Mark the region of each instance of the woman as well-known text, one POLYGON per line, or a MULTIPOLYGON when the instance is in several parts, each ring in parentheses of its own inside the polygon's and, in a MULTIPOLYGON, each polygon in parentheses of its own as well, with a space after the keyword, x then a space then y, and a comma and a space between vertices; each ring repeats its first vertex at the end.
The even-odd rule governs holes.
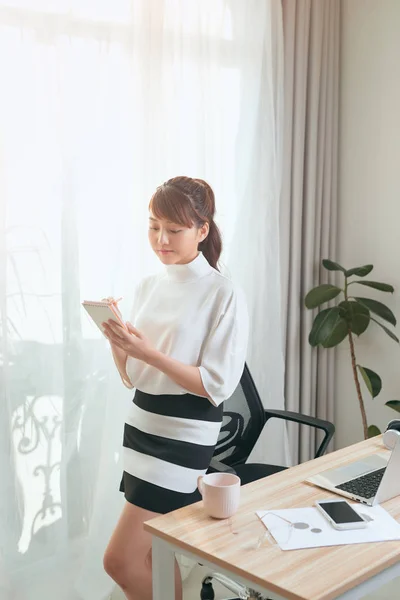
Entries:
MULTIPOLYGON (((222 402, 231 396, 238 384, 244 367, 248 333, 248 319, 243 295, 216 269, 222 246, 220 234, 214 220, 215 207, 214 192, 204 180, 177 176, 158 187, 149 204, 149 240, 152 248, 165 266, 164 274, 147 278, 140 284, 135 297, 132 316, 135 326, 128 324, 128 332, 112 321, 104 324, 116 365, 125 384, 136 389, 131 410, 124 429, 124 470, 121 487, 127 501, 104 556, 104 569, 123 589, 128 600, 150 600, 152 596, 151 586, 151 537, 143 528, 144 521, 199 500, 197 479, 209 466, 219 434, 223 413, 222 402)), ((176 568, 177 598, 181 598, 181 580, 176 568)))

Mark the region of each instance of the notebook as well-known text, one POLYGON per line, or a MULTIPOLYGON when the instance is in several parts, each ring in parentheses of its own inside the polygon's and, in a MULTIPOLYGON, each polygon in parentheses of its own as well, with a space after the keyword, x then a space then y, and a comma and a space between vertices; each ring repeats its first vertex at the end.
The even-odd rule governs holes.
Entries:
POLYGON ((126 329, 127 328, 117 304, 120 299, 118 300, 87 301, 82 301, 82 305, 99 329, 104 335, 104 329, 101 323, 106 322, 110 319, 120 324, 126 329))

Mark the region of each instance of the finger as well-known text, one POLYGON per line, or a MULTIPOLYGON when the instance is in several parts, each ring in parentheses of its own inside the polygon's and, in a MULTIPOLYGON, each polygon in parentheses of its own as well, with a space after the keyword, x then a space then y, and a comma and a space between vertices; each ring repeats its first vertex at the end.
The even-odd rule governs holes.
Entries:
POLYGON ((130 322, 127 322, 128 331, 141 339, 142 335, 139 330, 134 327, 130 322))
POLYGON ((110 335, 116 336, 120 339, 124 339, 124 331, 121 327, 120 329, 112 327, 109 322, 104 322, 102 324, 105 330, 110 335))
POLYGON ((111 343, 115 345, 122 346, 126 347, 126 342, 120 338, 114 335, 108 335, 107 337, 110 342, 111 343))
POLYGON ((110 329, 105 327, 104 329, 104 333, 109 340, 109 341, 113 343, 117 342, 120 344, 126 344, 127 340, 119 336, 114 332, 110 329))
POLYGON ((122 350, 127 351, 125 344, 121 343, 120 342, 116 340, 116 341, 111 342, 113 346, 114 346, 122 350))
POLYGON ((106 338, 112 346, 116 346, 121 347, 122 345, 126 346, 125 345, 123 341, 112 334, 105 332, 104 333, 104 334, 106 338))
POLYGON ((117 331, 124 331, 125 328, 119 323, 118 322, 113 320, 114 319, 110 319, 105 323, 114 330, 117 331))
POLYGON ((108 321, 106 324, 109 326, 110 330, 111 331, 116 335, 122 339, 126 341, 128 341, 131 334, 128 329, 128 328, 112 321, 108 321))
POLYGON ((112 336, 114 332, 111 329, 106 323, 102 323, 103 331, 104 329, 104 334, 108 337, 112 336))

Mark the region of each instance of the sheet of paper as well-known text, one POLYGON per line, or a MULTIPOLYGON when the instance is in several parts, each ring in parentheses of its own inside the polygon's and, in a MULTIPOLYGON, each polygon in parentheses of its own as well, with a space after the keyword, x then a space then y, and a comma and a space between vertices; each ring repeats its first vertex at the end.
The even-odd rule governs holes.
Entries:
POLYGON ((282 550, 290 550, 328 546, 397 540, 400 540, 400 525, 382 506, 369 507, 357 504, 351 504, 354 509, 369 520, 367 528, 341 531, 334 529, 315 507, 280 510, 258 511, 256 513, 282 550), (293 525, 282 520, 279 516, 291 522, 293 525))

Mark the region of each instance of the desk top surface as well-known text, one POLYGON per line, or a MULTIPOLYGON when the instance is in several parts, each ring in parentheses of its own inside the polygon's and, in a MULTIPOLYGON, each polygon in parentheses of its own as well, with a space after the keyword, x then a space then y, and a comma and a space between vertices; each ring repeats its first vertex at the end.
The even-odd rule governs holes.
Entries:
MULTIPOLYGON (((145 525, 146 530, 186 551, 220 566, 257 584, 265 587, 292 600, 331 600, 356 586, 400 560, 400 541, 317 548, 283 552, 277 545, 273 546, 266 540, 260 548, 256 549, 257 540, 265 531, 264 526, 255 514, 256 510, 268 510, 311 506, 318 500, 336 495, 304 482, 305 479, 320 472, 384 450, 380 436, 359 443, 244 486, 241 490, 241 505, 238 512, 229 520, 215 520, 205 515, 200 502, 148 521, 145 525)), ((395 498, 382 505, 395 519, 400 520, 400 498, 395 498)))

